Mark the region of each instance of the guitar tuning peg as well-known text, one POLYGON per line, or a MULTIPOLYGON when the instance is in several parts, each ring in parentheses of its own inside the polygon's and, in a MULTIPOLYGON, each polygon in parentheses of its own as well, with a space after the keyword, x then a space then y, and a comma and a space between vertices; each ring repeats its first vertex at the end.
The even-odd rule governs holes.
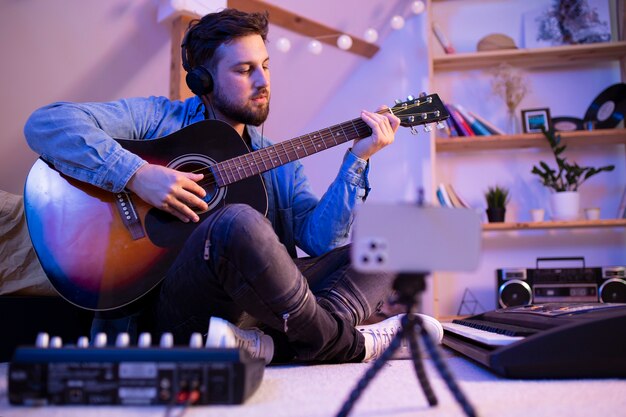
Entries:
POLYGON ((427 133, 432 131, 432 126, 430 124, 426 124, 425 126, 424 124, 424 131, 427 132, 427 133))
POLYGON ((415 126, 411 126, 410 129, 411 134, 413 135, 417 135, 418 133, 417 128, 416 130, 415 126))
POLYGON ((400 99, 396 99, 394 100, 395 104, 400 104, 402 101, 400 99))
POLYGON ((408 96, 407 97, 407 101, 413 101, 415 99, 414 96, 410 95, 408 96))
POLYGON ((421 92, 419 95, 420 99, 422 97, 426 97, 427 95, 427 93, 425 92, 421 92))
POLYGON ((440 130, 445 128, 445 124, 441 121, 439 121, 436 125, 437 129, 439 129, 440 130))

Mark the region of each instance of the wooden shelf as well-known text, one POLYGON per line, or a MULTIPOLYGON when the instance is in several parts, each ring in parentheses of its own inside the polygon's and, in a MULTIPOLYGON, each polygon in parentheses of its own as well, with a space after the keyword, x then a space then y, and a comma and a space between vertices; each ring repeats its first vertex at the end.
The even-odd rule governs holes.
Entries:
MULTIPOLYGON (((460 152, 490 150, 511 149, 534 148, 549 148, 549 145, 543 134, 537 133, 531 134, 503 135, 444 138, 436 138, 435 145, 437 152, 460 152)), ((560 132, 563 142, 569 146, 587 146, 621 144, 626 144, 626 129, 606 129, 604 130, 564 132, 560 132)))
POLYGON ((524 222, 506 223, 489 223, 483 224, 483 231, 504 231, 527 230, 563 229, 605 228, 626 227, 626 219, 608 219, 604 220, 587 220, 565 221, 524 222))
POLYGON ((612 42, 530 49, 518 49, 450 54, 433 57, 433 65, 434 71, 458 71, 489 68, 505 63, 518 67, 529 68, 554 68, 626 59, 626 40, 618 42, 612 42))

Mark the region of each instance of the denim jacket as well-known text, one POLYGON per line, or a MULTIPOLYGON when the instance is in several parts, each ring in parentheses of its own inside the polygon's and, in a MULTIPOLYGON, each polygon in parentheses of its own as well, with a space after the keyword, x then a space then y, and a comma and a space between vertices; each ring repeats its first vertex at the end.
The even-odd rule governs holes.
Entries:
MULTIPOLYGON (((183 101, 172 101, 164 97, 129 98, 105 103, 54 103, 35 111, 28 120, 24 129, 26 139, 31 148, 62 173, 112 192, 121 192, 132 175, 147 161, 123 148, 111 138, 144 140, 164 137, 204 118, 204 106, 199 98, 193 97, 183 101)), ((313 194, 300 162, 294 161, 261 174, 267 190, 269 206, 267 216, 277 234, 292 255, 296 255, 295 245, 310 255, 317 256, 346 243, 353 218, 353 210, 359 202, 364 201, 369 191, 368 163, 347 150, 337 176, 320 200, 313 194)), ((251 126, 247 126, 253 151, 268 146, 272 143, 251 126)))

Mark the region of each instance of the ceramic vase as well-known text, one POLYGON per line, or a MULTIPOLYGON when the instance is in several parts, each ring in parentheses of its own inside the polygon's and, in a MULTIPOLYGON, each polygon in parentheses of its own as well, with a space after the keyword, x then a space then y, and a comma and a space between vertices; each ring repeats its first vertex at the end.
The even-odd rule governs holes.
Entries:
POLYGON ((551 201, 550 199, 553 220, 562 220, 560 221, 576 220, 579 218, 580 204, 580 196, 578 192, 574 191, 566 191, 562 192, 557 192, 551 195, 551 201))

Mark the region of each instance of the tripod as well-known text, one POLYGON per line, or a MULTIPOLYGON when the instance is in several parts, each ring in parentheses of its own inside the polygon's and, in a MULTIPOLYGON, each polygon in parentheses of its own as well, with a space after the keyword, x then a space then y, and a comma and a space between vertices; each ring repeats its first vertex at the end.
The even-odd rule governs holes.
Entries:
POLYGON ((473 407, 469 402, 457 384, 440 354, 439 350, 423 325, 422 318, 418 315, 410 314, 417 304, 417 296, 425 290, 425 281, 426 273, 401 273, 394 279, 393 288, 398 293, 395 302, 406 306, 406 314, 401 321, 401 330, 396 333, 386 351, 375 361, 371 367, 359 381, 336 417, 347 417, 349 413, 365 389, 387 361, 391 359, 394 353, 400 346, 403 338, 408 340, 411 353, 411 358, 419 382, 430 406, 436 406, 438 401, 425 372, 420 352, 416 329, 419 329, 419 333, 425 344, 426 348, 438 371, 458 403, 468 417, 475 417, 476 413, 473 407))

